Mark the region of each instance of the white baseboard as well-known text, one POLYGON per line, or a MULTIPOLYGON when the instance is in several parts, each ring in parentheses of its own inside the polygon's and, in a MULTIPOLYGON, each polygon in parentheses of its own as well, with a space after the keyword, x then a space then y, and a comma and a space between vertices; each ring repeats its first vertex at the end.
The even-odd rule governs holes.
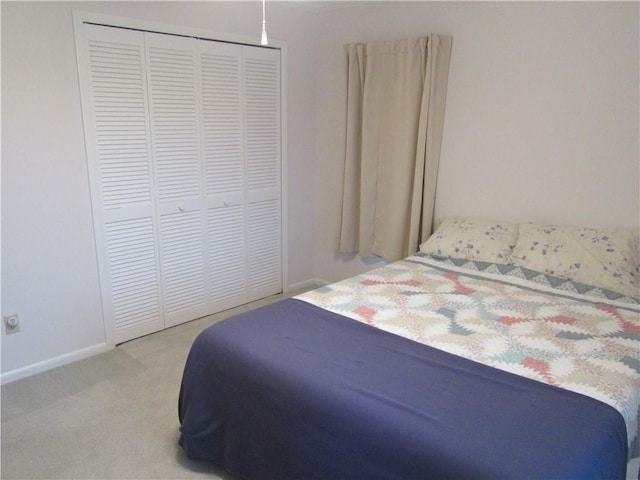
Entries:
POLYGON ((324 281, 319 279, 310 279, 305 281, 289 285, 288 289, 288 293, 294 294, 298 294, 298 292, 302 292, 319 288, 328 284, 329 282, 324 281))
POLYGON ((1 374, 0 379, 0 384, 5 384, 61 366, 105 352, 112 348, 107 343, 102 343, 53 358, 1 374))

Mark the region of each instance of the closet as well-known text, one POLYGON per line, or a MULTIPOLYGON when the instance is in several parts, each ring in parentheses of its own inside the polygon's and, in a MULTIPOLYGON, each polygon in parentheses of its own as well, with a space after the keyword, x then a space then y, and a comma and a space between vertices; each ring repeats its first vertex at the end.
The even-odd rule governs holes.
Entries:
POLYGON ((283 291, 282 233, 281 90, 280 50, 127 28, 76 22, 76 41, 83 108, 89 175, 107 340, 115 344, 283 291))

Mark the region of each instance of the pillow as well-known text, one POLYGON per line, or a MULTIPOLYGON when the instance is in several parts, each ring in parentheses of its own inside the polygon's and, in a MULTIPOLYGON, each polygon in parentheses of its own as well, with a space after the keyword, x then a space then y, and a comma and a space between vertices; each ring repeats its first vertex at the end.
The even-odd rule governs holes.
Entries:
POLYGON ((517 239, 518 228, 517 224, 503 222, 499 223, 487 220, 472 219, 457 217, 445 218, 432 236, 420 246, 420 251, 424 253, 463 259, 498 263, 507 264, 517 239))
POLYGON ((637 231, 617 229, 596 229, 576 227, 533 224, 519 224, 519 233, 517 242, 510 261, 516 265, 588 285, 604 288, 633 297, 640 297, 639 237, 637 231))

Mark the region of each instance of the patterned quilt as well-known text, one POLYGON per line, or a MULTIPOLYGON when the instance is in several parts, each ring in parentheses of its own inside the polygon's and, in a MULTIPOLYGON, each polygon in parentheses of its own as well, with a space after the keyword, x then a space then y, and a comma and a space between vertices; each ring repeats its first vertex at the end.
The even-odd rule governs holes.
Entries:
POLYGON ((416 254, 405 259, 358 276, 305 293, 296 297, 317 306, 402 336, 481 363, 595 398, 616 408, 626 420, 630 459, 640 456, 639 428, 640 400, 640 305, 638 300, 562 280, 518 267, 448 259, 416 254))

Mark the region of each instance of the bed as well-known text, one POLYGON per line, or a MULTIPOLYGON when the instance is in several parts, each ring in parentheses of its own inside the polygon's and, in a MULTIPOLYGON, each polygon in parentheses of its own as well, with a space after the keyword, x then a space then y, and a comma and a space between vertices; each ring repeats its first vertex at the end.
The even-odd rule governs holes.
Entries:
POLYGON ((193 344, 186 363, 179 396, 180 444, 189 458, 221 465, 237 477, 249 479, 358 479, 493 478, 585 479, 638 478, 640 387, 640 306, 637 232, 446 218, 416 255, 360 275, 224 320, 203 331, 193 344))

